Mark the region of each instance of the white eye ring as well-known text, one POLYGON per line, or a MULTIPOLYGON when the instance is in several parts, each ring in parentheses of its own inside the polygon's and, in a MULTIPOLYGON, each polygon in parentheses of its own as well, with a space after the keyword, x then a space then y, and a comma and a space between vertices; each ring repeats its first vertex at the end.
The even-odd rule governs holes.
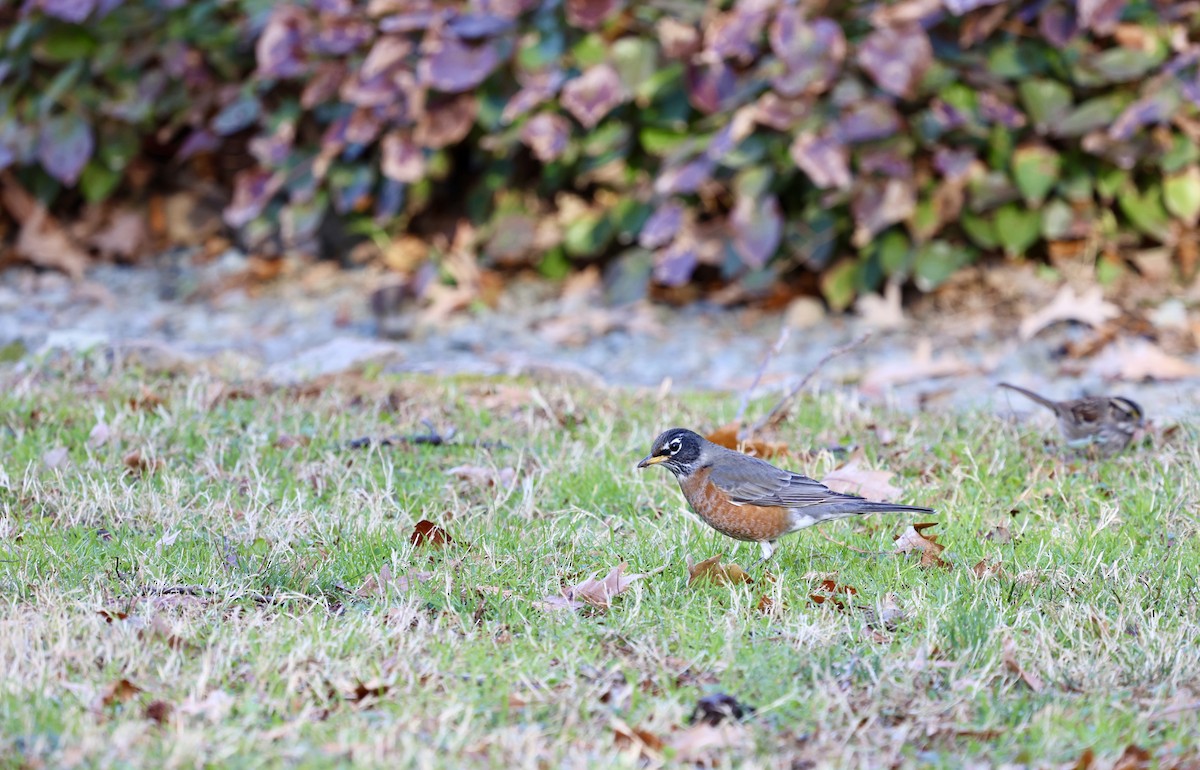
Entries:
POLYGON ((678 438, 674 438, 669 444, 669 448, 672 453, 673 454, 679 451, 681 447, 681 440, 678 438))

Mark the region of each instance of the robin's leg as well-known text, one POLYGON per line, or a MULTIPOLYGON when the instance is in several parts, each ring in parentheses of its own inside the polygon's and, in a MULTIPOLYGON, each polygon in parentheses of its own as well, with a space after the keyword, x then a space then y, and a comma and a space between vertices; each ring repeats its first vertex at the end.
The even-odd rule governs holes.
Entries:
POLYGON ((775 540, 765 540, 763 541, 758 541, 763 554, 762 558, 756 563, 756 566, 767 563, 772 558, 775 548, 775 540))

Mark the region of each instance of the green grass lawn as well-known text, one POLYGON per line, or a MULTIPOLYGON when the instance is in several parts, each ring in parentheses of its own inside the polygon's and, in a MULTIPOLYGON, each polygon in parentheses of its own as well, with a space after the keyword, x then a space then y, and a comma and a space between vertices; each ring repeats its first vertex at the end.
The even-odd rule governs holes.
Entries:
POLYGON ((717 766, 1072 766, 1088 748, 1105 768, 1135 744, 1166 768, 1196 757, 1200 709, 1200 454, 1192 423, 1162 442, 1101 463, 1076 462, 1057 453, 1047 422, 1019 425, 988 414, 903 414, 863 407, 850 394, 803 400, 777 435, 793 452, 778 463, 820 477, 841 462, 823 446, 861 445, 869 467, 894 471, 905 502, 938 508, 936 532, 951 568, 923 567, 915 556, 893 553, 893 538, 915 519, 892 515, 837 522, 784 538, 766 575, 756 546, 727 540, 691 518, 669 473, 633 469, 659 430, 676 424, 706 431, 733 417, 738 396, 588 391, 551 383, 355 375, 290 390, 228 384, 201 373, 168 377, 74 361, 27 372, 0 370, 0 762, 17 766, 388 766, 635 767, 698 761, 717 766), (541 600, 623 561, 630 573, 648 573, 604 609, 545 610, 541 600), (688 726, 698 699, 722 692, 757 710, 738 725, 688 726), (718 554, 749 569, 752 585, 689 584, 688 564, 718 554), (427 432, 422 420, 455 434, 449 444, 348 447, 352 439, 427 432), (445 529, 455 542, 444 548, 409 543, 415 524, 425 518, 445 529), (858 590, 841 604, 811 600, 824 579, 858 590), (973 567, 987 558, 1000 572, 979 578, 973 567), (475 468, 475 481, 446 473, 457 465, 475 468))

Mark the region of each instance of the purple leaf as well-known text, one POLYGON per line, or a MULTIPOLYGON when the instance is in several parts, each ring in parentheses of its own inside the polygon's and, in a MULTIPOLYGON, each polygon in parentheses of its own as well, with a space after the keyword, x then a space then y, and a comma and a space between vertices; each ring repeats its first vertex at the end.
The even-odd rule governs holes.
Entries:
POLYGON ((689 101, 698 110, 706 114, 711 114, 728 108, 736 92, 737 81, 733 71, 722 62, 712 62, 706 65, 689 65, 686 74, 686 82, 689 101))
POLYGON ((347 123, 343 136, 344 141, 350 144, 365 145, 374 141, 382 128, 382 122, 375 109, 360 107, 352 113, 347 123))
POLYGON ((617 71, 609 64, 599 64, 590 68, 580 76, 569 81, 564 85, 560 99, 562 106, 583 126, 588 129, 594 128, 599 121, 627 98, 617 71))
POLYGON ((0 116, 0 170, 16 163, 24 165, 29 163, 35 154, 36 137, 31 127, 20 123, 14 116, 0 116))
POLYGON ((921 80, 932 61, 932 47, 925 30, 913 23, 874 31, 860 44, 857 55, 859 64, 883 91, 904 98, 912 98, 921 80))
POLYGON ((733 234, 733 247, 744 263, 754 269, 762 268, 778 248, 782 238, 783 220, 778 200, 773 194, 761 199, 757 199, 747 196, 739 196, 729 219, 729 224, 733 234))
POLYGON ((784 73, 773 78, 772 82, 776 90, 785 97, 803 94, 819 94, 826 90, 836 77, 846 54, 847 46, 841 27, 830 19, 818 18, 806 23, 803 11, 792 6, 780 10, 770 28, 769 35, 772 49, 786 68, 784 73))
POLYGON ((224 220, 230 227, 239 228, 250 222, 261 214, 266 205, 280 188, 284 180, 283 172, 275 173, 260 168, 251 168, 239 172, 235 178, 233 199, 224 212, 224 220))
POLYGON ((892 225, 903 221, 912 215, 915 209, 916 197, 911 180, 889 179, 884 181, 870 180, 858 186, 851 202, 851 209, 856 226, 852 239, 852 244, 859 248, 865 247, 875 235, 892 225))
POLYGON ((309 76, 301 94, 300 102, 303 109, 310 110, 331 100, 338 92, 339 87, 345 78, 346 72, 345 65, 336 61, 324 61, 317 65, 315 72, 309 76))
POLYGON ((644 223, 638 237, 638 242, 641 247, 648 249, 656 249, 669 243, 676 237, 683 223, 684 209, 682 205, 675 201, 668 201, 657 208, 644 223))
POLYGON ((654 188, 655 192, 660 195, 685 194, 696 192, 703 184, 709 180, 716 164, 707 157, 702 156, 683 165, 671 167, 660 174, 655 183, 654 188))
POLYGON ((699 51, 701 46, 700 33, 693 24, 687 24, 670 17, 664 17, 657 22, 656 29, 661 47, 665 58, 679 60, 686 60, 699 51))
POLYGON ((1110 33, 1115 28, 1126 5, 1128 0, 1077 0, 1076 5, 1079 27, 1102 35, 1110 33))
POLYGON ((527 84, 523 88, 510 98, 503 111, 501 117, 502 123, 509 124, 554 96, 558 91, 564 79, 562 72, 555 69, 549 76, 527 84))
POLYGON ((940 148, 935 151, 934 158, 934 166, 941 175, 948 181, 960 181, 965 179, 975 160, 975 153, 969 149, 956 150, 948 148, 940 148))
POLYGON ((942 131, 947 131, 961 127, 967 123, 967 117, 958 109, 939 99, 932 99, 930 106, 930 114, 942 131))
POLYGON ((1171 118, 1175 110, 1175 100, 1169 92, 1160 91, 1134 101, 1126 107, 1108 129, 1108 136, 1115 141, 1127 141, 1147 125, 1165 122, 1171 118))
POLYGON ((1056 47, 1064 49, 1079 30, 1072 10, 1057 4, 1049 4, 1043 8, 1039 17, 1039 31, 1046 40, 1056 47))
POLYGON ((386 33, 406 33, 425 30, 430 27, 436 18, 445 18, 446 11, 419 10, 414 12, 400 13, 385 17, 378 22, 379 31, 386 33))
POLYGON ((365 82, 378 77, 386 75, 395 67, 401 63, 412 52, 412 44, 407 39, 394 35, 390 35, 378 38, 362 63, 358 71, 359 79, 365 82))
POLYGON ((197 154, 211 152, 220 147, 220 141, 214 134, 205 129, 197 129, 192 132, 180 147, 176 155, 177 161, 183 161, 197 154))
POLYGON ((735 111, 728 123, 717 133, 709 143, 705 153, 708 158, 715 161, 720 161, 733 151, 747 138, 754 132, 756 109, 754 105, 748 105, 735 111))
POLYGON ((677 240, 669 246, 655 253, 653 276, 658 283, 670 287, 682 286, 688 282, 698 262, 698 253, 693 238, 682 238, 677 240))
POLYGON ((445 36, 426 43, 426 57, 421 62, 419 68, 420 78, 422 82, 438 90, 449 93, 458 93, 476 88, 500 65, 500 56, 494 43, 469 44, 452 37, 445 36))
POLYGON ((567 147, 571 132, 570 122, 564 116, 554 113, 542 113, 531 118, 522 128, 520 135, 521 141, 529 147, 541 162, 549 163, 558 159, 567 147))
POLYGON ((464 139, 473 127, 478 111, 478 102, 473 94, 461 94, 455 97, 447 98, 432 102, 418 120, 414 137, 418 144, 425 147, 436 149, 456 144, 464 139))
POLYGON ((403 183, 416 183, 423 179, 425 172, 425 160, 422 150, 407 136, 398 131, 391 131, 383 137, 380 144, 381 162, 381 171, 385 177, 403 183))
POLYGON ((211 123, 212 130, 219 135, 224 136, 236 133, 252 125, 258 120, 261 109, 260 103, 254 96, 246 94, 235 99, 226 105, 213 119, 211 123))
POLYGON ((734 59, 744 64, 753 61, 757 56, 762 33, 767 21, 767 10, 762 7, 749 7, 752 3, 738 3, 732 10, 717 15, 707 28, 706 41, 709 53, 723 59, 734 59))
POLYGON ((787 100, 780 98, 775 92, 767 92, 760 97, 753 106, 755 122, 784 133, 792 131, 798 122, 808 114, 810 107, 809 102, 798 100, 787 100))
POLYGON ((884 147, 863 151, 857 157, 857 169, 860 174, 872 174, 907 179, 913 177, 913 165, 911 159, 903 154, 898 149, 891 147, 884 147))
POLYGON ((845 145, 833 138, 805 132, 797 135, 790 149, 791 156, 796 164, 809 178, 815 186, 822 189, 835 188, 848 189, 852 182, 849 167, 848 153, 845 145))
POLYGON ((624 3, 620 0, 566 0, 565 5, 566 17, 569 24, 576 27, 587 30, 594 30, 615 13, 624 3))
POLYGON ((452 17, 446 25, 450 32, 464 42, 480 42, 486 39, 501 35, 513 29, 514 26, 512 20, 489 14, 470 14, 452 17))
POLYGON ((40 7, 46 15, 71 23, 79 24, 85 21, 95 7, 95 0, 40 0, 40 7))
POLYGON ((999 124, 1007 128, 1012 129, 1023 127, 1027 121, 1026 116, 1013 106, 1003 101, 995 94, 989 91, 981 91, 978 96, 979 112, 982 119, 988 123, 999 124))
POLYGON ((901 122, 899 114, 891 105, 881 100, 868 100, 854 103, 844 110, 838 125, 841 136, 846 142, 854 143, 878 140, 896 135, 901 129, 901 122))
POLYGON ((998 4, 1005 0, 942 0, 944 7, 956 16, 961 16, 979 8, 998 4))
POLYGON ((275 168, 282 166, 287 160, 291 151, 295 134, 295 124, 291 122, 284 122, 279 125, 275 131, 268 135, 258 135, 250 141, 248 149, 262 167, 275 168))
POLYGON ((69 114, 47 119, 42 123, 38 140, 37 153, 38 159, 45 170, 53 177, 68 187, 75 185, 94 150, 94 139, 92 130, 86 121, 77 116, 69 114))
POLYGON ((318 24, 316 35, 312 37, 311 47, 319 53, 334 56, 345 56, 357 50, 371 40, 374 35, 374 28, 362 20, 350 18, 330 18, 324 15, 318 24))

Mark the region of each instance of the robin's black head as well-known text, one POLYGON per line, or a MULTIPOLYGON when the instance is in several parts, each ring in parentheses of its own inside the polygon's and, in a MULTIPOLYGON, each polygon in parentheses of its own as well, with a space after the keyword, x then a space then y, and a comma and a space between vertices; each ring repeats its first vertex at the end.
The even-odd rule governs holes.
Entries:
POLYGON ((677 475, 689 475, 700 457, 705 439, 692 431, 680 428, 673 428, 665 431, 658 436, 653 443, 651 453, 638 463, 638 468, 644 468, 651 465, 662 464, 677 475))

